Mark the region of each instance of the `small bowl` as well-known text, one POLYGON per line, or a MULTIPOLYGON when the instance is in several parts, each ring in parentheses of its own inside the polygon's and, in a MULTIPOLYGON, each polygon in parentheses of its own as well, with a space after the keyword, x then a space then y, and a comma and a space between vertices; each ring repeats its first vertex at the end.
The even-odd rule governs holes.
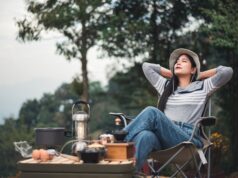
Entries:
POLYGON ((116 141, 121 142, 123 142, 125 138, 128 133, 128 132, 121 130, 123 131, 115 131, 113 134, 113 135, 116 140, 116 141))
POLYGON ((85 151, 80 151, 79 153, 81 161, 82 159, 84 163, 97 163, 99 162, 100 154, 99 152, 91 152, 84 150, 85 151))
POLYGON ((87 148, 81 151, 78 151, 78 156, 81 157, 79 158, 85 162, 83 163, 98 163, 102 158, 103 160, 103 158, 105 154, 105 150, 100 148, 87 148))

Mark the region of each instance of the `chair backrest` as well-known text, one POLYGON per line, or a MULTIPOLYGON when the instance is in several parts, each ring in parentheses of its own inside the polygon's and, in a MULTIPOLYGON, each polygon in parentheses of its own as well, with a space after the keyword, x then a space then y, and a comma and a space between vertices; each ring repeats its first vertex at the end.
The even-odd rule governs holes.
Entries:
POLYGON ((201 121, 201 127, 200 127, 202 135, 205 139, 209 139, 210 135, 209 134, 207 138, 207 135, 205 134, 204 127, 209 127, 209 133, 210 131, 210 126, 211 126, 215 125, 216 121, 216 118, 213 116, 211 116, 212 109, 211 105, 212 105, 211 101, 211 97, 207 98, 205 106, 202 114, 201 121))

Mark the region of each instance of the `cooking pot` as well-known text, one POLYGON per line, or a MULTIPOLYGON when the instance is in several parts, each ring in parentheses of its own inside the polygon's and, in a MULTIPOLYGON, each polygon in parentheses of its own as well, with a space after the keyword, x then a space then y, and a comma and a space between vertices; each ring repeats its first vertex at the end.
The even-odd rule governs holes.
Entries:
POLYGON ((105 149, 103 148, 86 148, 80 151, 78 151, 78 155, 81 160, 83 160, 84 163, 97 163, 101 160, 102 160, 105 155, 105 149))
POLYGON ((113 135, 117 142, 123 142, 125 138, 128 133, 127 131, 121 130, 117 130, 119 131, 115 131, 114 130, 113 135))
POLYGON ((37 146, 44 146, 50 148, 48 147, 53 147, 63 145, 65 143, 66 135, 67 131, 66 133, 65 128, 61 127, 57 127, 55 128, 35 128, 35 141, 37 146))

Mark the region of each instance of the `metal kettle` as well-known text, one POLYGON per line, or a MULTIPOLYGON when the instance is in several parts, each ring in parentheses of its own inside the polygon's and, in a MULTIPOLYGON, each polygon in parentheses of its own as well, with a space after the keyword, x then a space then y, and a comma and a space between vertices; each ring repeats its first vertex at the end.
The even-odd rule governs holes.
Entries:
POLYGON ((79 100, 74 103, 72 107, 72 118, 73 122, 72 131, 75 131, 75 135, 77 140, 85 140, 87 138, 88 132, 88 122, 90 118, 90 105, 85 101, 79 100), (85 106, 87 107, 82 107, 85 106))

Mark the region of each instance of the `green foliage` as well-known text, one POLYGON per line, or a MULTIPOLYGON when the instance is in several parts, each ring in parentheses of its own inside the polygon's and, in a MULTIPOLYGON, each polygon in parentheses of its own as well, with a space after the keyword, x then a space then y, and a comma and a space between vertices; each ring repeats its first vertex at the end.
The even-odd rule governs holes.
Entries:
POLYGON ((37 121, 37 115, 39 112, 39 104, 37 100, 35 99, 31 100, 29 100, 24 103, 23 104, 20 110, 19 115, 19 122, 23 123, 22 124, 27 126, 27 130, 29 131, 32 127, 36 125, 37 121))
POLYGON ((23 21, 18 21, 17 24, 19 31, 18 30, 18 35, 17 39, 20 40, 22 40, 24 42, 28 41, 39 40, 40 38, 40 34, 41 30, 38 26, 34 25, 30 22, 29 22, 25 19, 21 20, 23 21))
POLYGON ((31 16, 22 20, 18 20, 17 24, 19 28, 18 39, 23 41, 38 40, 40 39, 40 35, 45 31, 47 32, 49 31, 58 32, 64 36, 64 40, 57 43, 57 50, 59 54, 63 54, 67 59, 76 58, 82 59, 87 52, 89 48, 90 48, 96 44, 94 43, 98 40, 98 36, 100 32, 104 27, 107 17, 106 19, 107 14, 110 9, 110 1, 106 0, 105 1, 97 0, 89 0, 85 1, 77 0, 62 1, 48 0, 44 2, 32 0, 27 0, 27 11, 31 16))
POLYGON ((209 19, 208 23, 204 23, 201 29, 207 36, 209 44, 213 46, 216 50, 213 56, 217 56, 216 62, 222 63, 232 67, 234 72, 233 77, 229 84, 222 88, 222 89, 218 94, 217 102, 222 109, 219 113, 221 117, 219 125, 220 131, 230 138, 231 146, 232 158, 225 163, 224 166, 229 171, 234 170, 238 170, 237 164, 238 160, 238 154, 237 150, 238 144, 238 133, 237 129, 238 125, 237 119, 238 111, 237 112, 238 102, 237 88, 238 86, 238 52, 237 54, 238 46, 238 20, 237 22, 238 15, 236 11, 238 7, 237 1, 233 0, 224 0, 220 1, 216 0, 210 0, 213 6, 213 10, 205 8, 202 11, 209 19))
POLYGON ((165 61, 168 57, 172 49, 172 45, 176 37, 179 36, 179 33, 189 21, 188 17, 191 11, 190 5, 190 1, 161 1, 155 0, 151 1, 147 0, 129 0, 125 1, 121 0, 117 0, 114 4, 113 16, 111 17, 110 26, 104 31, 103 35, 104 42, 102 42, 102 48, 106 50, 109 55, 113 56, 134 58, 136 56, 143 55, 148 60, 162 64, 165 64, 165 61))
POLYGON ((28 130, 29 130, 35 127, 45 127, 43 126, 52 127, 56 126, 58 127, 60 126, 70 128, 71 122, 71 106, 72 102, 77 100, 78 96, 78 94, 77 94, 79 90, 76 85, 75 87, 74 81, 70 84, 63 84, 56 90, 54 94, 44 94, 41 99, 37 100, 36 99, 30 100, 24 103, 20 110, 18 122, 22 124, 27 126, 28 130))
POLYGON ((74 90, 78 96, 81 96, 83 92, 83 86, 82 81, 81 83, 79 77, 78 77, 74 78, 74 79, 72 83, 72 86, 74 90))
POLYGON ((238 8, 238 4, 237 1, 233 0, 225 0, 223 1, 213 0, 211 1, 212 3, 214 8, 213 10, 209 9, 203 9, 203 13, 207 16, 210 17, 210 23, 206 24, 205 22, 203 29, 205 31, 210 35, 211 41, 215 46, 223 48, 232 49, 237 49, 238 45, 238 20, 237 22, 238 15, 236 9, 238 8))
POLYGON ((140 63, 136 63, 134 67, 130 68, 129 72, 123 73, 124 72, 119 72, 110 80, 108 93, 114 97, 119 104, 120 105, 123 112, 127 112, 129 114, 135 114, 137 113, 146 106, 150 105, 154 105, 155 107, 157 98, 150 85, 146 80, 143 73, 140 63), (154 94, 154 96, 151 95, 154 94))
POLYGON ((5 124, 0 126, 0 131, 1 129, 0 136, 0 151, 1 149, 0 156, 0 161, 1 159, 0 166, 0 172, 3 177, 16 175, 16 162, 21 159, 20 154, 15 151, 14 148, 13 142, 15 141, 28 140, 31 144, 33 136, 32 131, 27 131, 27 129, 24 125, 20 124, 13 118, 6 118, 5 120, 5 124))

